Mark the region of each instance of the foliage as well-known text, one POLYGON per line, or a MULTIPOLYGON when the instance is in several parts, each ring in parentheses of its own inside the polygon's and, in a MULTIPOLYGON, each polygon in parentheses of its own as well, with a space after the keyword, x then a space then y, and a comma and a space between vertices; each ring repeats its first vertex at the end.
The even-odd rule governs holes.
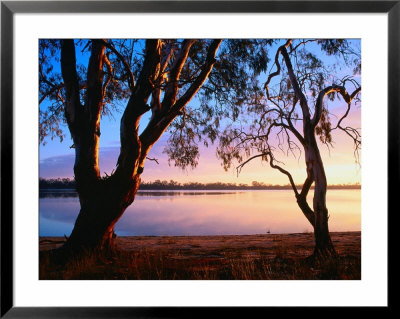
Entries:
MULTIPOLYGON (((229 115, 235 116, 246 97, 254 88, 254 79, 267 69, 268 58, 267 49, 273 42, 272 40, 254 39, 239 40, 235 39, 223 40, 217 53, 215 65, 197 94, 197 102, 187 105, 169 127, 169 143, 165 150, 173 164, 180 167, 196 167, 199 156, 198 142, 206 144, 215 142, 221 119, 229 115), (227 103, 234 106, 233 111, 225 107, 227 103)), ((105 116, 115 116, 126 104, 134 83, 139 77, 144 63, 146 46, 144 40, 130 39, 108 39, 105 51, 104 75, 103 84, 105 89, 101 114, 105 116)), ((45 144, 48 138, 59 138, 61 142, 65 137, 65 123, 64 111, 66 96, 65 87, 61 76, 60 57, 60 40, 39 40, 39 142, 45 144)), ((190 49, 188 57, 177 81, 179 91, 175 99, 181 98, 194 82, 200 73, 205 62, 212 40, 204 39, 195 41, 190 49)), ((154 90, 147 112, 151 112, 157 95, 165 98, 175 62, 184 43, 183 39, 165 39, 163 43, 163 55, 167 63, 160 76, 154 84, 154 90)), ((92 46, 92 40, 75 40, 77 71, 82 106, 87 98, 87 65, 92 46)))
MULTIPOLYGON (((265 152, 266 149, 276 149, 299 156, 301 151, 294 136, 285 126, 288 119, 293 122, 294 127, 299 127, 302 121, 300 107, 295 98, 292 86, 285 65, 280 63, 282 69, 279 76, 274 79, 265 87, 266 77, 274 73, 268 72, 269 52, 283 41, 267 39, 225 39, 219 48, 214 67, 197 95, 197 102, 186 106, 170 126, 168 144, 164 151, 169 157, 170 163, 183 168, 196 166, 200 155, 198 146, 199 142, 207 146, 219 137, 219 146, 217 154, 226 170, 235 162, 242 163, 252 154, 265 152), (277 136, 278 143, 271 143, 270 136, 277 136)), ((342 85, 350 89, 357 88, 361 64, 359 48, 353 42, 342 39, 299 39, 293 41, 289 49, 289 53, 301 91, 305 93, 310 105, 315 105, 320 91, 329 84, 342 85), (352 68, 355 77, 349 76, 347 68, 352 68)), ((65 122, 64 113, 65 93, 60 72, 60 40, 40 40, 39 51, 39 142, 45 144, 47 139, 57 137, 62 141, 65 136, 64 127, 65 122)), ((113 39, 107 42, 104 84, 105 88, 102 115, 114 115, 127 100, 133 81, 138 78, 143 64, 145 46, 143 40, 113 39)), ((180 91, 178 99, 193 82, 206 58, 210 40, 196 40, 191 48, 187 62, 184 66, 178 84, 180 91)), ((341 129, 354 139, 356 154, 360 146, 359 132, 355 129, 340 127, 338 120, 335 125, 329 107, 328 103, 324 103, 322 113, 315 131, 324 145, 333 146, 332 133, 334 129, 341 129)), ((77 51, 77 66, 82 103, 86 94, 86 66, 92 42, 88 40, 75 40, 77 51)), ((172 50, 171 62, 167 66, 162 76, 168 79, 175 55, 182 43, 181 39, 169 39, 164 41, 165 49, 172 50)), ((331 101, 341 97, 337 91, 327 95, 331 101)), ((160 88, 164 95, 168 81, 163 81, 160 88)), ((267 156, 261 156, 262 160, 267 160, 267 156)), ((269 69, 277 66, 276 61, 269 69)))
POLYGON ((348 103, 344 96, 347 92, 339 91, 339 87, 344 88, 350 92, 357 91, 357 95, 350 97, 359 103, 359 99, 360 53, 356 42, 340 39, 319 40, 315 39, 300 39, 291 41, 283 40, 276 44, 274 64, 270 67, 271 71, 256 78, 258 82, 254 89, 254 94, 248 96, 244 102, 244 106, 237 110, 232 107, 232 111, 235 115, 220 134, 217 156, 221 159, 223 167, 227 170, 235 163, 239 163, 238 172, 250 159, 259 158, 264 161, 274 161, 276 154, 292 155, 299 159, 303 151, 302 149, 304 121, 304 112, 308 112, 311 119, 314 115, 318 117, 314 132, 319 138, 320 142, 328 147, 332 147, 334 142, 332 135, 333 130, 342 130, 354 141, 356 160, 358 161, 359 151, 361 144, 361 136, 358 129, 341 126, 342 122, 348 116, 350 109, 350 103, 345 114, 338 114, 335 108, 330 109, 331 104, 322 98, 327 87, 334 88, 326 94, 329 101, 337 100, 341 103, 348 103), (281 53, 280 49, 286 42, 289 59, 294 72, 294 76, 298 83, 298 91, 305 97, 304 104, 298 98, 285 60, 281 53), (320 98, 322 105, 319 116, 315 112, 320 98), (307 108, 303 112, 303 104, 307 108))

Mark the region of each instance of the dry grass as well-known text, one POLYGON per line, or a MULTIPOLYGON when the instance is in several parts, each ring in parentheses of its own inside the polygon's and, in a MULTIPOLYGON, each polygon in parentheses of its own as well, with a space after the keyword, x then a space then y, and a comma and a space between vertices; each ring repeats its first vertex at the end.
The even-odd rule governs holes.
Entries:
POLYGON ((174 256, 165 251, 154 253, 147 251, 139 252, 118 252, 111 256, 89 254, 73 260, 65 266, 56 266, 51 263, 48 257, 40 261, 40 279, 69 280, 188 280, 215 280, 219 279, 234 280, 288 280, 299 279, 303 280, 312 279, 360 279, 361 264, 359 259, 348 257, 342 257, 334 261, 330 261, 318 266, 312 266, 303 259, 282 258, 279 254, 274 258, 257 255, 253 257, 245 257, 241 258, 236 255, 227 254, 225 258, 201 258, 187 259, 178 254, 174 256))
MULTIPOLYGON (((305 257, 312 253, 312 235, 306 234, 232 236, 165 237, 127 237, 119 238, 120 249, 112 254, 88 253, 78 258, 71 260, 64 266, 58 266, 53 264, 47 256, 40 259, 39 279, 88 280, 237 280, 285 280, 304 279, 317 280, 334 279, 361 280, 360 233, 337 233, 332 236, 340 256, 335 260, 327 261, 322 264, 316 265, 310 264, 305 257)), ((52 246, 43 246, 43 250, 50 248, 52 246)))

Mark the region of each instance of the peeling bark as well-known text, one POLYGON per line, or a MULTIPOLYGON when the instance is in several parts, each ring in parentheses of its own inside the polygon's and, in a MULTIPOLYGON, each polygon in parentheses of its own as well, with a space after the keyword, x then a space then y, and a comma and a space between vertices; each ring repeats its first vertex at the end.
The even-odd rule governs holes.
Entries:
MULTIPOLYGON (((313 223, 315 242, 315 255, 326 255, 329 251, 329 256, 336 255, 336 253, 330 237, 328 223, 328 210, 326 204, 327 181, 323 164, 314 134, 312 129, 312 134, 306 137, 307 145, 305 149, 306 157, 306 164, 308 173, 313 177, 314 183, 313 209, 314 219, 314 225, 313 223)), ((304 213, 308 211, 309 207, 305 206, 303 202, 303 206, 299 205, 303 212, 304 213)))

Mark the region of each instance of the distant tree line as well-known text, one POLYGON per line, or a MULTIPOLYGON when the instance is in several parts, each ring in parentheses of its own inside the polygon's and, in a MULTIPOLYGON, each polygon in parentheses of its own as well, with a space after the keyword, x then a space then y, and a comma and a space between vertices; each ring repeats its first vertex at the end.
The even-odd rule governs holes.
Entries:
POLYGON ((39 189, 76 189, 76 184, 74 179, 66 178, 49 179, 39 178, 39 189))
MULTIPOLYGON (((219 182, 207 183, 192 182, 182 183, 172 180, 168 181, 158 179, 151 182, 142 182, 139 189, 142 190, 277 190, 292 189, 292 185, 278 185, 266 184, 262 182, 253 181, 251 185, 240 183, 241 184, 231 183, 223 183, 219 182)), ((65 178, 49 179, 39 178, 39 189, 76 189, 75 179, 65 178)), ((361 189, 361 185, 358 183, 353 184, 343 184, 329 185, 328 189, 361 189)))

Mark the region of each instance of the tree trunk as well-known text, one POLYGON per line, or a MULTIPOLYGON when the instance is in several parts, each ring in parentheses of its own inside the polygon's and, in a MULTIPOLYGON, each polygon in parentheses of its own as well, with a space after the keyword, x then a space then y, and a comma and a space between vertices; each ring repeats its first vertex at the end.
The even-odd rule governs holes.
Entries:
POLYGON ((329 216, 327 206, 326 208, 326 203, 327 181, 323 164, 313 130, 309 130, 313 132, 307 136, 307 147, 305 148, 305 152, 307 169, 307 173, 313 177, 314 181, 314 195, 313 199, 314 223, 314 232, 315 242, 314 257, 319 258, 329 258, 337 255, 336 253, 330 237, 328 223, 329 216))
POLYGON ((85 250, 114 250, 115 246, 115 240, 114 226, 123 214, 127 207, 133 202, 140 183, 140 177, 137 175, 128 182, 121 181, 118 183, 116 178, 112 176, 108 179, 99 180, 96 186, 91 191, 87 191, 77 188, 80 200, 81 209, 77 218, 72 232, 64 246, 63 249, 69 253, 76 253, 85 250))
MULTIPOLYGON (((135 197, 140 183, 140 175, 143 171, 146 157, 150 149, 178 114, 193 97, 206 80, 216 61, 214 57, 222 40, 213 40, 208 52, 206 60, 199 74, 178 100, 178 81, 183 67, 188 57, 190 48, 196 40, 185 40, 177 54, 171 70, 171 79, 164 95, 163 102, 155 101, 157 105, 162 105, 161 110, 153 109, 155 113, 144 132, 139 137, 139 123, 142 115, 150 110, 148 99, 157 86, 163 84, 164 78, 160 72, 162 59, 162 41, 158 39, 146 39, 145 58, 136 84, 131 83, 132 92, 121 119, 120 133, 121 147, 115 172, 112 176, 101 179, 98 160, 100 131, 100 117, 104 100, 103 73, 103 64, 106 59, 105 52, 106 40, 93 39, 87 74, 87 89, 84 107, 81 103, 78 76, 76 70, 76 61, 74 40, 62 40, 61 55, 62 75, 65 83, 66 97, 65 115, 75 146, 75 160, 74 169, 76 185, 80 201, 81 209, 71 234, 62 249, 67 255, 87 249, 112 249, 114 245, 114 226, 135 197)), ((160 99, 161 93, 152 95, 160 99)))
POLYGON ((315 215, 314 235, 315 237, 315 246, 314 255, 317 257, 328 257, 336 255, 336 253, 331 240, 328 225, 328 211, 326 207, 326 187, 321 187, 316 184, 314 192, 313 207, 315 215))
POLYGON ((326 208, 316 212, 316 218, 314 230, 315 242, 314 256, 327 258, 335 256, 336 254, 335 250, 330 237, 328 225, 328 212, 326 208))

